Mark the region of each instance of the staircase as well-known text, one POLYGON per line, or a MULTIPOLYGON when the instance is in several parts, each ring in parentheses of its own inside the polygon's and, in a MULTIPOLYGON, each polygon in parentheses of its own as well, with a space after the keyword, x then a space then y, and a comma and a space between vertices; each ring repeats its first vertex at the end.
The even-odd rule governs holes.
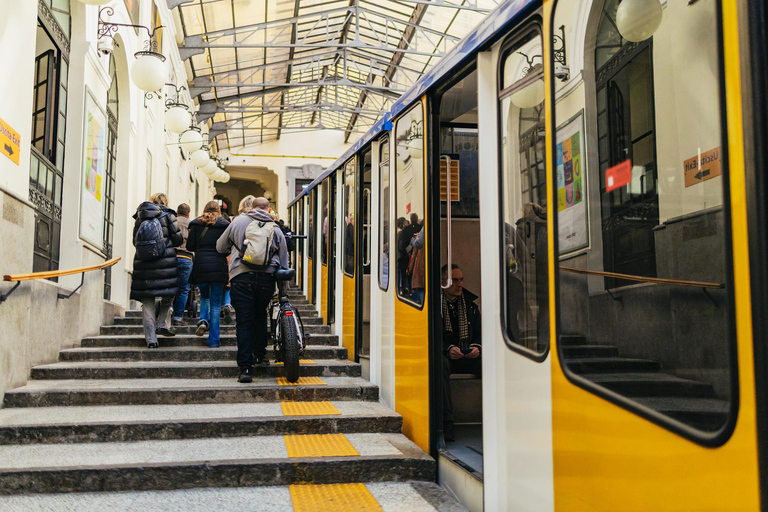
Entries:
POLYGON ((715 431, 722 427, 728 416, 729 402, 716 397, 714 387, 710 384, 694 380, 682 378, 662 372, 659 362, 654 360, 621 357, 616 346, 589 344, 584 336, 576 335, 564 335, 559 338, 563 354, 569 368, 577 374, 596 384, 630 398, 635 402, 704 431, 715 431))
POLYGON ((253 384, 237 383, 235 326, 222 324, 222 346, 213 350, 205 345, 205 337, 195 337, 193 325, 173 328, 176 337, 159 337, 160 349, 146 350, 139 311, 129 311, 95 336, 83 339, 81 348, 61 350, 59 363, 36 366, 27 385, 7 392, 0 415, 0 510, 300 510, 441 510, 464 510, 435 483, 436 462, 401 434, 402 417, 378 402, 378 387, 360 378, 361 366, 347 360, 347 351, 294 287, 288 295, 299 310, 310 337, 298 385, 288 384, 270 349, 270 367, 254 369, 253 384))

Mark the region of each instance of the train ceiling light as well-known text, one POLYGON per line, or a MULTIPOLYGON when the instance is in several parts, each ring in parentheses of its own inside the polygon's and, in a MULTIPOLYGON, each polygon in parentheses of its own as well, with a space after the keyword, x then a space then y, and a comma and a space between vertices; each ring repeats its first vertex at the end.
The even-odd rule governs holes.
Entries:
POLYGON ((640 42, 648 39, 654 34, 661 24, 663 15, 662 6, 659 0, 623 0, 619 4, 616 14, 616 25, 619 32, 624 39, 633 42, 640 42))

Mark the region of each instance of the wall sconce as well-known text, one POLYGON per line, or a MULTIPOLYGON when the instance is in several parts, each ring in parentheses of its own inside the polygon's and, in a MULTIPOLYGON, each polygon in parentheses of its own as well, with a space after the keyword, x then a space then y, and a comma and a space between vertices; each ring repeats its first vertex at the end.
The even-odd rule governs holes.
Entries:
POLYGON ((199 150, 203 147, 203 139, 200 127, 192 126, 181 134, 179 141, 182 148, 189 152, 195 152, 199 150))
POLYGON ((545 87, 543 79, 543 74, 541 74, 542 64, 534 64, 534 59, 539 58, 541 59, 541 55, 534 55, 530 57, 526 54, 522 52, 516 52, 525 58, 527 63, 527 67, 523 68, 523 76, 517 83, 521 83, 521 87, 510 96, 510 101, 516 106, 521 109, 532 108, 542 103, 545 97, 545 87))
POLYGON ((659 27, 661 23, 663 15, 662 5, 659 0, 624 0, 619 3, 616 14, 616 25, 619 32, 624 39, 633 42, 641 42, 651 37, 659 27))
POLYGON ((165 65, 166 58, 158 52, 157 42, 152 40, 157 30, 165 28, 161 25, 152 30, 142 25, 112 23, 102 19, 102 12, 107 16, 114 16, 114 9, 110 7, 104 7, 99 10, 98 29, 98 38, 107 37, 114 41, 114 36, 120 27, 140 28, 146 30, 150 39, 145 43, 143 51, 135 53, 136 60, 131 67, 131 78, 135 85, 145 91, 159 91, 165 83, 167 72, 165 65))
POLYGON ((195 166, 203 170, 211 159, 208 146, 202 146, 201 148, 191 153, 190 158, 195 166))
POLYGON ((566 81, 570 78, 570 74, 566 59, 565 28, 563 24, 559 29, 560 31, 560 35, 553 35, 553 49, 552 51, 555 62, 555 77, 562 81, 566 81))

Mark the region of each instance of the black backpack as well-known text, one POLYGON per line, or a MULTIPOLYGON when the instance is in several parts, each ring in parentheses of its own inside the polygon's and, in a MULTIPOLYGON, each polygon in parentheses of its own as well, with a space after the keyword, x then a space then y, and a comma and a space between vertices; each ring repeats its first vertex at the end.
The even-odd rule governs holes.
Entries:
POLYGON ((283 225, 280 228, 284 235, 288 252, 293 252, 296 248, 296 241, 292 237, 292 231, 287 226, 283 225))
POLYGON ((166 242, 163 233, 162 224, 160 220, 165 215, 165 213, 158 217, 142 221, 137 231, 133 241, 136 251, 137 259, 144 261, 150 261, 162 258, 166 250, 166 242))

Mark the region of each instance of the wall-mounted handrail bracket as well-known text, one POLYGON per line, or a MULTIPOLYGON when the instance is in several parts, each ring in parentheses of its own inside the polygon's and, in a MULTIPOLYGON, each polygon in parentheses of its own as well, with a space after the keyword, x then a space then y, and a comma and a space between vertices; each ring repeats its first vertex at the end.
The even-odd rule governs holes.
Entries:
POLYGON ((57 295, 58 300, 59 299, 68 299, 70 298, 83 286, 85 273, 81 273, 81 281, 79 285, 73 290, 68 294, 63 293, 59 292, 57 295))
POLYGON ((21 282, 22 281, 18 281, 6 294, 0 295, 0 303, 1 303, 5 302, 12 293, 20 286, 21 282))

